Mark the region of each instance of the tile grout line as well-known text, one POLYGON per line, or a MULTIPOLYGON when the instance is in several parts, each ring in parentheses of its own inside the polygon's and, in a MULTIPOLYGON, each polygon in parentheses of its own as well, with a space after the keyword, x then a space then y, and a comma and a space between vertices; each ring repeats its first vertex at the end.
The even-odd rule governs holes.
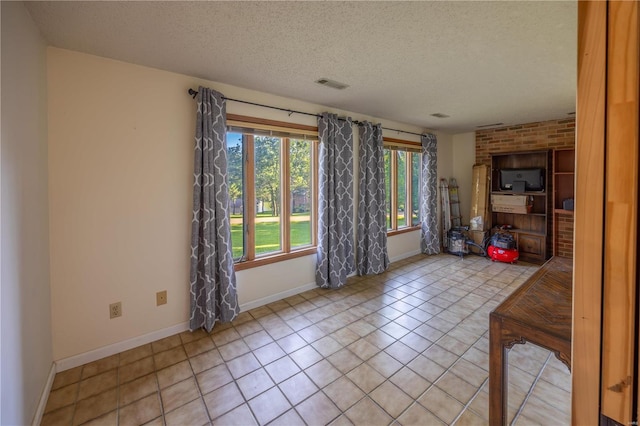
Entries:
POLYGON ((478 388, 478 389, 464 406, 463 408, 453 421, 451 423, 453 426, 467 410, 473 411, 470 407, 470 406, 473 401, 482 390, 486 383, 488 383, 489 378, 486 378, 483 382, 478 388))
MULTIPOLYGON (((350 408, 358 404, 359 402, 368 397, 370 400, 384 412, 390 416, 393 420, 396 420, 402 413, 399 416, 395 417, 391 415, 373 399, 369 395, 384 383, 389 380, 388 376, 381 384, 377 386, 369 392, 364 392, 364 395, 359 399, 352 404, 350 408)), ((405 297, 401 298, 396 298, 395 296, 391 296, 393 297, 397 300, 396 301, 390 304, 384 303, 385 307, 391 307, 390 305, 397 302, 398 301, 400 301, 405 297)), ((346 416, 347 409, 335 418, 331 420, 334 421, 342 415, 344 415, 346 416)), ((338 331, 345 328, 349 328, 347 327, 354 322, 358 322, 357 321, 353 321, 353 322, 344 326, 337 330, 335 331, 338 331)), ((367 336, 373 333, 373 330, 372 332, 368 334, 365 336, 360 336, 359 334, 360 338, 357 340, 363 339, 367 336)), ((391 319, 383 315, 389 322, 387 324, 394 321, 394 319, 391 319)), ((363 362, 358 365, 360 366, 366 364, 368 361, 369 360, 364 360, 363 362)), ((384 334, 384 330, 383 332, 380 327, 377 327, 376 326, 375 331, 382 331, 384 334)), ((359 305, 366 303, 372 299, 369 299, 369 300, 361 302, 359 305)), ((318 391, 321 392, 326 396, 326 394, 323 389, 321 389, 318 391)), ((384 349, 377 348, 379 349, 379 352, 377 353, 384 352, 384 349)), ((347 375, 348 374, 340 372, 342 373, 341 376, 347 377, 347 375)), ((406 297, 409 296, 414 293, 410 293, 412 294, 406 294, 405 298, 406 297)), ((327 386, 334 382, 338 380, 337 378, 336 380, 335 380, 329 384, 327 386)), ((403 286, 407 284, 405 283, 406 284, 402 284, 399 286, 403 286)), ((395 339, 396 341, 400 341, 400 339, 395 339)), ((351 371, 355 369, 358 367, 354 367, 351 371)), ((393 287, 393 289, 397 289, 397 287, 393 287)), ((382 292, 382 294, 385 294, 387 292, 382 292)), ((412 332, 414 330, 409 330, 409 332, 412 332)), ((349 349, 346 347, 349 345, 342 347, 349 349)), ((323 359, 325 359, 328 357, 324 357, 323 355, 323 359)), ((430 347, 435 343, 434 341, 430 347)), ((379 295, 375 297, 378 297, 382 295, 379 295)), ((422 322, 423 325, 426 322, 422 322)), ((332 334, 331 332, 330 334, 326 334, 328 335, 332 334)), ((358 321, 363 319, 361 318, 358 321)), ((406 411, 406 409, 402 412, 406 411)), ((442 293, 441 291, 439 294, 442 293)), ((316 323, 312 324, 315 325, 316 323)), ((310 397, 306 398, 309 399, 310 397)), ((422 352, 418 353, 421 354, 421 353, 422 352)), ((428 390, 430 388, 429 386, 428 390)), ((329 398, 330 400, 332 399, 330 398, 329 398)), ((412 404, 409 405, 412 406, 412 404)), ((388 290, 391 291, 393 290, 388 290)), ((331 365, 330 361, 329 362, 331 365)), ((295 406, 294 409, 295 411, 295 406)))
POLYGON ((84 365, 83 365, 80 371, 80 377, 79 377, 77 386, 78 386, 74 400, 73 406, 73 411, 70 422, 72 426, 73 425, 73 421, 75 417, 77 409, 78 399, 80 392, 80 387, 82 380, 82 376, 84 369, 84 365))
MULTIPOLYGON (((394 420, 396 420, 406 413, 410 408, 417 404, 424 408, 430 413, 432 412, 428 408, 423 406, 418 400, 426 394, 434 387, 441 388, 437 387, 437 382, 448 372, 462 359, 463 359, 463 355, 481 339, 484 333, 478 337, 471 346, 469 346, 461 355, 453 354, 457 355, 457 359, 438 376, 418 397, 414 399, 414 403, 405 408, 394 420)), ((438 344, 439 341, 446 337, 451 329, 434 341, 432 343, 425 351, 419 352, 419 356, 421 355, 430 348, 438 344)), ((455 326, 459 326, 462 322, 478 311, 481 307, 485 305, 489 300, 487 300, 482 306, 466 316, 455 324, 455 326)), ((466 295, 460 298, 455 302, 450 305, 446 308, 442 309, 441 313, 446 310, 451 306, 461 300, 468 295, 473 293, 469 290, 466 295)), ((489 379, 488 378, 483 381, 483 383, 478 390, 468 402, 468 405, 480 391, 485 382, 489 379)), ((454 422, 460 417, 466 408, 466 405, 456 417, 453 421, 454 422)), ((424 378, 421 374, 415 371, 406 365, 403 365, 412 371, 419 376, 424 378)), ((430 300, 440 295, 446 291, 446 289, 437 295, 429 299, 430 300)), ((437 345, 447 351, 453 353, 446 348, 439 345, 437 345)), ((450 395, 445 391, 442 391, 454 399, 457 399, 455 397, 450 395)), ((436 329, 438 328, 432 327, 441 332, 443 331, 436 329)), ((456 340, 454 336, 449 336, 456 340)), ((441 365, 434 361, 434 362, 442 367, 441 365)), ((436 317, 439 313, 432 317, 436 317)), ((426 320, 423 324, 427 324, 426 320)), ((456 373, 451 372, 452 375, 456 373)), ((474 363, 471 364, 475 365, 474 363)))
MULTIPOLYGON (((206 415, 209 420, 209 424, 212 424, 213 422, 207 406, 204 400, 204 396, 201 390, 195 371, 194 371, 190 361, 191 357, 187 351, 184 342, 180 336, 181 345, 184 352, 186 356, 186 360, 189 365, 192 375, 198 394, 199 398, 203 405, 206 415)), ((166 425, 166 414, 163 406, 160 388, 159 382, 157 378, 157 369, 156 371, 156 380, 158 381, 158 385, 161 402, 162 412, 163 424, 166 425)), ((211 340, 215 350, 217 348, 209 332, 207 337, 211 340)), ((174 408, 174 411, 186 405, 192 401, 189 401, 181 406, 174 408)), ((154 369, 155 367, 155 357, 154 359, 154 369)), ((169 368, 172 366, 168 366, 164 368, 169 368)), ((171 364, 176 366, 177 364, 171 364)))
MULTIPOLYGON (((436 385, 437 388, 437 383, 446 373, 450 371, 452 367, 456 365, 462 358, 463 360, 463 355, 480 340, 481 340, 486 332, 485 330, 472 345, 467 348, 463 354, 459 355, 455 362, 450 366, 430 385, 419 397, 415 399, 415 402, 421 406, 423 405, 417 401, 436 385)), ((480 393, 483 386, 488 381, 487 377, 483 382, 478 388, 478 389, 463 408, 453 420, 452 424, 456 422, 464 413, 475 397, 480 393)), ((486 300, 482 305, 482 306, 475 310, 457 323, 456 322, 456 326, 458 326, 476 312, 484 306, 506 288, 511 284, 507 284, 498 292, 492 296, 492 298, 486 300)), ((450 330, 445 333, 439 338, 435 341, 433 343, 430 347, 437 344, 441 340, 448 335, 450 330)), ((411 405, 401 413, 399 417, 410 408, 413 404, 411 405)), ((514 280, 524 274, 524 272, 515 277, 514 276, 514 280)), ((472 294, 476 294, 471 291, 467 291, 467 295, 472 294)), ((427 411, 432 412, 428 408, 424 407, 427 411)), ((478 288, 480 286, 475 286, 474 290, 478 288)), ((446 391, 442 391, 448 395, 449 395, 446 391)), ((449 308, 447 306, 443 311, 449 308)), ((463 298, 465 297, 461 297, 458 301, 463 298)), ((455 339, 456 337, 450 336, 451 337, 455 339)), ((447 351, 449 349, 443 348, 447 351)), ((455 397, 450 395, 453 398, 456 399, 455 397)), ((444 291, 440 293, 441 295, 444 291)), ((435 317, 437 315, 437 314, 433 316, 435 317)), ((415 372, 418 374, 420 373, 415 372)), ((504 297, 501 298, 504 299, 504 297)), ((433 296, 436 297, 438 296, 433 296)), ((453 302, 456 303, 458 302, 453 302)))
MULTIPOLYGON (((250 399, 253 399, 265 392, 273 388, 267 389, 249 399, 248 400, 241 388, 237 385, 237 380, 250 374, 254 372, 250 372, 241 376, 236 379, 231 371, 227 365, 227 363, 244 355, 236 356, 227 361, 224 358, 221 353, 220 355, 223 363, 218 365, 224 365, 229 373, 232 379, 234 384, 238 390, 252 417, 256 424, 260 424, 257 416, 249 402, 250 399)), ((234 324, 230 324, 232 325, 227 329, 232 329, 241 337, 235 341, 240 340, 251 349, 249 353, 253 354, 253 350, 245 340, 245 336, 239 333, 234 324)), ((220 346, 214 341, 214 347, 219 351, 220 347, 229 344, 234 342, 226 342, 226 343, 220 346)), ((252 315, 253 320, 259 323, 261 327, 261 331, 265 331, 268 335, 268 333, 262 324, 260 323, 258 318, 253 318, 252 315)), ((240 405, 235 407, 217 417, 218 418, 222 416, 226 415, 239 407, 240 405)), ((210 392, 210 393, 221 388, 228 384, 225 384, 210 392)), ((265 368, 259 360, 258 361, 259 365, 260 363, 260 368, 265 368)), ((209 416, 211 424, 213 424, 214 419, 209 416)), ((212 340, 213 342, 213 338, 211 334, 209 334, 212 340)), ((205 405, 208 413, 208 408, 205 403, 205 405)), ((270 313, 274 313, 272 309, 270 313)), ((252 333, 251 336, 256 333, 252 333)), ((267 314, 266 316, 271 314, 267 314)))
MULTIPOLYGON (((468 281, 468 278, 487 270, 485 274, 494 276, 502 272, 494 268, 490 271, 486 269, 491 267, 491 263, 479 269, 473 268, 469 275, 461 279, 459 274, 452 282, 438 284, 441 280, 446 279, 453 273, 464 272, 464 268, 460 268, 453 262, 442 259, 436 259, 435 261, 426 263, 404 263, 393 270, 391 274, 381 279, 373 279, 369 281, 365 279, 354 282, 349 291, 343 293, 340 298, 337 294, 322 294, 317 292, 309 293, 308 297, 303 296, 304 301, 293 304, 285 299, 287 305, 276 306, 272 303, 267 305, 268 313, 257 318, 250 314, 247 320, 242 322, 238 326, 250 321, 256 321, 260 327, 260 331, 264 331, 281 351, 283 349, 281 341, 285 336, 277 340, 268 332, 268 324, 260 322, 261 317, 275 315, 274 319, 278 319, 286 324, 290 320, 298 318, 306 320, 309 324, 301 328, 293 325, 289 326, 292 331, 289 335, 296 335, 303 330, 310 327, 316 327, 324 321, 335 315, 341 315, 357 307, 362 307, 366 314, 359 313, 355 319, 345 317, 346 321, 340 328, 333 330, 334 323, 326 328, 320 327, 323 337, 311 341, 301 336, 305 343, 304 347, 309 347, 319 351, 312 345, 326 336, 338 341, 341 350, 345 349, 360 358, 358 365, 345 372, 338 368, 340 375, 330 383, 326 384, 311 395, 294 405, 285 394, 285 398, 291 406, 278 416, 269 421, 272 422, 283 416, 293 408, 293 412, 302 418, 297 408, 301 404, 320 392, 335 405, 335 403, 325 391, 326 387, 343 377, 349 380, 348 373, 358 367, 365 364, 370 366, 369 361, 374 357, 369 357, 364 360, 340 340, 335 339, 332 335, 342 330, 351 330, 349 326, 359 321, 364 321, 373 327, 373 331, 365 335, 357 333, 357 338, 352 344, 362 339, 372 344, 367 338, 377 331, 388 335, 396 342, 404 343, 401 339, 412 333, 430 343, 427 348, 422 351, 416 351, 416 357, 423 356, 435 363, 435 361, 423 354, 437 344, 443 350, 457 356, 454 360, 417 398, 412 398, 413 402, 397 416, 389 416, 395 420, 400 417, 417 402, 419 406, 424 407, 417 400, 432 389, 437 382, 463 359, 468 362, 486 371, 483 367, 468 359, 462 357, 486 337, 487 330, 480 331, 470 323, 470 319, 485 307, 497 304, 505 297, 504 293, 512 286, 514 281, 531 274, 529 271, 521 271, 513 276, 510 283, 498 282, 485 295, 476 293, 477 290, 491 280, 489 278, 479 283, 475 281, 468 281), (456 317, 464 306, 463 300, 473 295, 484 299, 483 303, 476 309, 458 320, 456 317), (412 327, 413 320, 421 323, 418 327, 425 324, 442 335, 434 341, 427 339, 421 334, 415 331, 416 327, 412 327), (443 308, 435 302, 431 304, 441 309, 438 313, 432 314, 418 307, 442 295, 447 294, 440 302, 448 302, 447 308, 443 308), (387 331, 381 330, 384 326, 393 323, 407 330, 406 334, 399 338, 395 337, 397 333, 391 334, 387 331), (451 348, 440 345, 447 336, 454 341, 458 341, 464 345, 464 350, 458 355, 459 349, 455 343, 447 343, 451 348), (415 309, 432 316, 427 322, 408 314, 415 309), (429 288, 438 291, 426 300, 422 299, 425 295, 419 297, 414 295, 429 288), (374 314, 380 315, 386 321, 384 325, 380 326, 378 321, 368 321, 364 318, 374 314), (379 312, 386 308, 397 310, 399 316, 391 318, 379 312), (448 328, 448 323, 454 326, 444 332, 426 323, 436 318, 434 324, 438 323, 443 328, 448 328), (298 313, 291 317, 293 311, 281 316, 280 313, 291 308, 298 313), (311 304, 304 307, 304 312, 295 308, 300 303, 311 304), (474 336, 472 345, 467 345, 466 335, 474 336), (457 288, 466 294, 460 296, 455 292, 448 291, 457 288), (347 302, 340 304, 340 300, 351 297, 356 296, 347 302), (396 321, 404 316, 411 317, 412 321, 408 318, 403 322, 396 321), (406 306, 391 306, 399 302, 405 302, 406 306), (445 315, 446 319, 440 316, 443 312, 450 312, 452 315, 445 315), (306 315, 312 312, 317 312, 310 319, 306 315), (453 302, 446 297, 453 298, 454 295, 457 299, 453 302), (453 331, 460 331, 454 335, 448 335, 453 331), (415 303, 419 301, 423 301, 417 307, 415 303), (372 309, 371 304, 380 305, 372 309), (413 298, 410 303, 404 299, 413 298), (434 281, 424 278, 431 276, 434 281), (313 309, 307 308, 314 305, 313 309), (359 301, 359 303, 352 302, 359 301)), ((386 352, 390 344, 381 348, 379 344, 373 344, 376 348, 376 354, 384 353, 401 364, 400 369, 389 376, 383 375, 383 382, 369 392, 364 392, 364 395, 345 410, 339 409, 340 414, 329 422, 334 422, 343 415, 347 418, 345 412, 360 403, 363 399, 368 398, 385 413, 390 414, 371 397, 372 393, 385 382, 391 382, 391 378, 404 367, 421 377, 423 375, 407 366, 411 361, 405 363, 386 352)), ((310 379, 307 370, 314 365, 324 360, 332 367, 336 368, 329 359, 334 352, 326 356, 321 352, 321 358, 307 367, 303 368, 294 361, 300 371, 279 383, 274 382, 274 386, 281 392, 280 385, 300 372, 315 385, 314 381, 310 379)), ((156 386, 159 394, 161 414, 163 423, 166 424, 163 401, 156 366, 155 353, 152 353, 156 386)), ((213 421, 205 402, 203 393, 198 383, 191 361, 192 357, 187 354, 187 358, 192 375, 195 379, 199 396, 207 411, 207 417, 210 423, 213 421)), ((459 421, 459 419, 469 407, 481 391, 488 379, 485 379, 455 418, 453 422, 459 421)), ((116 395, 117 400, 116 413, 117 422, 119 422, 120 405, 119 400, 121 395, 120 382, 121 378, 118 370, 117 383, 118 388, 116 395)), ((238 332, 235 324, 230 324, 229 329, 233 329, 247 346, 246 338, 254 333, 243 335, 238 332)), ((271 364, 285 357, 291 359, 292 352, 284 351, 284 355, 268 363, 271 364)), ((250 410, 255 420, 257 420, 243 393, 241 391, 242 400, 250 410)), ((185 341, 179 333, 178 338, 182 349, 186 352, 185 341)), ((75 416, 80 389, 78 387, 72 420, 75 416)), ((266 365, 258 360, 259 369, 265 369, 266 365)), ((530 393, 540 377, 541 371, 529 391, 530 393)), ((219 350, 219 346, 214 341, 212 349, 219 350)), ((237 379, 231 375, 233 382, 237 386, 237 379)), ((213 340, 213 335, 207 332, 207 337, 213 340)), ((223 363, 228 371, 227 361, 223 359, 223 363)), ((253 354, 255 350, 250 348, 249 353, 253 354)), ((542 368, 548 364, 549 356, 542 368)), ((524 402, 518 414, 518 416, 524 407, 524 402)), ((410 344, 406 343, 410 349, 414 349, 410 344)), ((481 266, 475 261, 473 265, 481 266)), ((307 335, 310 339, 314 334, 307 335)), ((222 328, 221 332, 227 328, 222 328)), ((419 346, 423 344, 418 342, 419 346)), ((277 334, 281 333, 280 329, 277 334)), ((194 355, 199 355, 203 352, 194 355)))
MULTIPOLYGON (((449 366, 419 397, 415 399, 415 403, 422 405, 417 401, 435 386, 437 387, 436 383, 448 372, 462 359, 464 354, 480 340, 484 334, 483 332, 475 341, 475 342, 464 351, 464 353, 458 356, 454 363, 449 366)), ((487 377, 483 383, 478 389, 478 390, 468 402, 456 417, 453 421, 454 422, 461 416, 471 402, 480 391, 488 379, 487 377)), ((481 307, 475 310, 456 323, 455 326, 459 326, 467 319, 488 303, 492 299, 490 298, 483 303, 481 307)), ((468 291, 466 295, 458 299, 458 300, 442 310, 442 312, 448 309, 453 305, 461 300, 465 297, 471 294, 476 294, 472 292, 482 285, 481 283, 472 290, 468 291)), ((430 347, 437 344, 444 338, 446 337, 451 330, 450 330, 445 333, 439 338, 434 341, 430 347)), ((412 404, 401 413, 399 417, 410 408, 414 404, 412 404)), ((430 300, 440 295, 446 291, 446 289, 437 295, 429 299, 430 300)), ((431 412, 428 408, 424 407, 427 411, 431 412)), ((499 292, 491 296, 495 297, 499 292)), ((435 315, 432 317, 436 317, 439 313, 435 315)), ((448 351, 447 347, 442 349, 444 349, 448 351)), ((506 286, 499 291, 502 291, 506 286)), ((450 337, 455 339, 455 337, 451 336, 450 337)), ((463 281, 458 283, 464 283, 463 281)), ((436 330, 441 331, 436 328, 436 330)), ((449 394, 445 392, 447 395, 449 394)), ((452 396, 454 399, 456 398, 452 396)))
MULTIPOLYGON (((423 395, 427 393, 432 387, 436 385, 435 383, 455 365, 457 364, 462 357, 462 355, 459 355, 454 363, 437 378, 421 395, 423 395)), ((465 291, 468 293, 464 295, 466 296, 461 297, 455 302, 454 302, 446 308, 443 308, 441 312, 445 311, 446 310, 451 306, 458 302, 459 301, 464 297, 465 297, 470 294, 472 294, 472 291, 465 291)), ((471 315, 477 311, 478 310, 474 310, 474 312, 466 316, 455 324, 455 327, 459 325, 471 315)), ((437 344, 440 340, 446 336, 448 332, 447 333, 443 333, 443 335, 431 344, 429 347, 433 347, 433 345, 437 344)), ((436 297, 437 297, 448 290, 443 290, 438 293, 438 295, 435 295, 426 301, 424 302, 427 302, 432 299, 436 297)), ((415 404, 410 404, 404 411, 397 416, 394 420, 398 418, 411 407, 415 404)), ((482 338, 482 336, 479 336, 476 340, 470 347, 465 350, 465 352, 482 338)), ((411 295, 414 293, 411 293, 404 297, 406 297, 411 295)), ((366 394, 365 395, 365 396, 369 396, 370 392, 366 394)), ((422 288, 425 288, 431 286, 429 285, 426 286, 422 288)), ((385 306, 389 306, 394 303, 390 303, 392 304, 388 304, 385 306)), ((394 319, 391 319, 390 322, 394 322, 394 319)), ((422 355, 423 352, 419 352, 419 355, 422 355)), ((402 297, 401 299, 397 299, 397 301, 399 301, 403 299, 402 297)), ((432 316, 432 318, 437 316, 438 314, 432 316)), ((421 376, 418 372, 414 372, 420 376, 421 376)), ((419 398, 413 400, 416 402, 420 397, 419 398)), ((380 407, 382 410, 386 412, 382 407, 380 407)), ((426 325, 426 320, 425 322, 421 322, 426 325)), ((389 378, 386 378, 385 381, 389 380, 389 378)), ((448 349, 444 348, 443 349, 448 351, 448 349)), ((477 391, 475 395, 474 393, 474 398, 477 393, 477 391)), ((480 286, 476 286, 474 289, 476 288, 480 286)), ((414 330, 408 330, 411 332, 414 330)), ((375 400, 371 400, 374 402, 375 404, 375 400)), ((405 283, 404 285, 408 284, 409 283, 405 283)), ((436 330, 441 331, 436 328, 436 330)), ((380 405, 376 403, 376 405, 378 405, 379 406, 380 405)), ((420 291, 418 290, 416 289, 416 291, 420 291)), ((400 339, 396 339, 397 341, 400 339)), ((428 348, 424 350, 428 350, 428 348)), ((422 404, 417 403, 420 405, 422 404)), ((380 330, 380 328, 377 329, 380 330)), ((380 350, 383 351, 385 350, 380 350)), ((486 378, 485 381, 487 380, 486 378)), ((461 415, 462 411, 460 414, 461 415)))
MULTIPOLYGON (((116 381, 117 385, 116 390, 116 426, 120 426, 120 399, 121 391, 120 386, 121 388, 120 377, 120 363, 121 361, 120 356, 120 352, 118 355, 118 361, 116 381)), ((159 385, 158 388, 158 397, 160 400, 160 405, 162 402, 159 392, 159 385)), ((154 376, 156 376, 155 373, 155 361, 154 364, 154 376)), ((161 404, 161 410, 163 409, 161 404)), ((161 411, 161 413, 162 415, 163 411, 161 411)), ((157 377, 156 380, 157 383, 157 377)))
MULTIPOLYGON (((326 397, 326 395, 323 390, 319 388, 318 391, 300 401, 296 404, 293 404, 291 400, 290 401, 286 394, 284 394, 280 388, 280 384, 300 373, 303 373, 305 377, 311 381, 315 386, 315 382, 310 378, 306 372, 306 369, 320 362, 321 360, 317 360, 319 361, 315 362, 304 369, 300 369, 300 372, 297 373, 291 376, 279 383, 274 382, 274 386, 268 389, 261 393, 261 394, 265 392, 274 388, 277 388, 279 392, 283 393, 284 396, 287 401, 291 406, 291 408, 282 413, 278 416, 273 419, 272 419, 267 423, 271 423, 281 417, 292 409, 293 409, 296 414, 304 421, 303 417, 300 414, 296 408, 299 405, 305 401, 309 400, 312 396, 317 394, 318 392, 322 392, 326 397)), ((299 330, 297 332, 296 330, 292 328, 293 332, 293 333, 290 334, 279 339, 274 339, 264 327, 258 320, 259 319, 254 318, 253 320, 258 321, 258 322, 261 326, 262 330, 255 332, 257 333, 261 331, 264 331, 272 340, 280 350, 282 350, 285 355, 275 360, 273 360, 267 364, 268 365, 272 364, 277 361, 286 357, 290 358, 291 353, 296 352, 294 351, 290 353, 286 351, 286 349, 282 347, 280 343, 277 341, 290 335, 297 334, 299 330)), ((240 392, 244 400, 252 414, 252 415, 258 424, 257 418, 250 404, 249 405, 249 400, 247 400, 243 392, 240 389, 240 392)), ((266 373, 270 376, 269 372, 264 368, 267 366, 262 364, 261 360, 257 360, 260 366, 259 368, 265 369, 266 373)), ((285 319, 279 316, 277 311, 272 311, 274 310, 270 308, 272 312, 270 313, 274 314, 283 321, 287 322, 286 321, 285 319)), ((244 338, 248 336, 243 336, 239 333, 238 333, 243 341, 248 346, 247 342, 246 342, 244 338)), ((312 346, 312 344, 307 342, 304 338, 303 340, 307 343, 305 346, 312 346)), ((300 314, 291 318, 294 318, 305 315, 302 313, 298 313, 300 314)), ((296 362, 295 364, 295 360, 291 360, 299 369, 300 367, 296 362)), ((232 325, 233 329, 237 332, 235 325, 232 325)), ((295 309, 294 306, 287 302, 290 305, 288 306, 295 309)), ((244 377, 249 374, 251 374, 251 372, 240 377, 238 378, 244 377)), ((253 399, 260 395, 260 394, 255 396, 250 399, 253 399)), ((328 358, 323 356, 322 360, 324 360, 328 358)), ((254 349, 251 349, 251 353, 253 354, 254 349)), ((234 379, 234 383, 235 383, 237 379, 235 377, 234 379)), ((322 308, 316 306, 316 309, 322 308)), ((308 301, 312 304, 314 303, 312 302, 308 301)), ((313 326, 316 323, 312 323, 313 326)), ((264 345, 260 347, 263 347, 267 345, 265 345, 264 345)), ((271 315, 269 314, 268 314, 264 316, 271 315)), ((306 326, 302 329, 307 328, 306 326)), ((251 335, 256 333, 251 333, 253 334, 248 334, 251 335)), ((328 360, 327 363, 328 361, 331 366, 331 364, 328 360)), ((342 415, 342 409, 341 411, 340 409, 341 413, 342 415)), ((334 420, 336 419, 332 419, 332 421, 334 420)), ((257 368, 256 370, 253 371, 257 371, 257 368)), ((229 412, 232 411, 231 409, 229 412)), ((260 348, 255 348, 258 349, 260 348)), ((297 351, 298 349, 295 350, 297 351)), ((226 360, 225 363, 226 365, 226 360)))
POLYGON ((520 416, 534 389, 534 388, 540 379, 545 368, 551 358, 552 354, 551 351, 547 356, 547 358, 544 363, 540 369, 529 389, 523 401, 518 410, 514 416, 513 420, 510 425, 515 425, 516 421, 520 416))

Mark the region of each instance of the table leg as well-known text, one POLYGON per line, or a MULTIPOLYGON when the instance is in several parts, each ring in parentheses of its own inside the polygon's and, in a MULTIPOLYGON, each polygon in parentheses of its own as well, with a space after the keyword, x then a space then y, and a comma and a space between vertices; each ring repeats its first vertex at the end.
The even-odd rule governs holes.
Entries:
POLYGON ((508 383, 508 370, 507 349, 504 344, 502 337, 502 322, 497 318, 490 316, 490 354, 489 358, 490 362, 489 371, 489 424, 492 426, 501 426, 506 424, 508 410, 507 405, 508 383))

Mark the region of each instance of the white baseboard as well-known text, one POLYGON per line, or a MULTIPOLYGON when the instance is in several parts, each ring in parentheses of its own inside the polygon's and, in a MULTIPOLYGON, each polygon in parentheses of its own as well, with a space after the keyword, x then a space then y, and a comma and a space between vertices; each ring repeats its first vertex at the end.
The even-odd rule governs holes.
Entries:
MULTIPOLYGON (((59 360, 55 362, 55 369, 53 375, 55 375, 55 371, 63 371, 113 355, 178 333, 189 330, 189 323, 185 322, 180 324, 159 330, 143 335, 109 345, 77 355, 59 360)), ((281 292, 240 305, 240 311, 246 311, 252 309, 316 288, 316 283, 310 283, 305 285, 281 292)), ((48 385, 50 390, 51 384, 48 385)), ((44 402, 46 405, 46 398, 44 402)))
POLYGON ((390 262, 394 262, 408 258, 421 253, 421 250, 419 249, 413 251, 404 253, 395 257, 390 259, 390 262))
MULTIPOLYGON (((109 345, 77 355, 55 361, 52 371, 53 371, 47 391, 45 395, 48 395, 56 371, 60 372, 116 354, 181 332, 189 330, 189 326, 188 322, 179 324, 109 345)), ((292 289, 287 290, 239 305, 241 312, 249 310, 310 290, 317 288, 316 282, 312 282, 292 289)), ((420 253, 420 250, 405 253, 390 260, 392 262, 413 256, 420 253)), ((43 403, 46 404, 46 398, 43 403)))
POLYGON ((189 330, 189 322, 179 324, 129 339, 109 345, 90 351, 70 357, 59 360, 55 362, 57 371, 63 371, 91 362, 149 343, 185 331, 189 330))
POLYGON ((317 288, 317 286, 315 282, 307 284, 291 289, 287 290, 262 298, 249 302, 240 305, 241 311, 246 311, 252 309, 274 302, 278 301, 283 299, 312 289, 317 288))
POLYGON ((40 425, 42 420, 48 399, 53 383, 55 376, 57 371, 55 362, 52 363, 49 374, 41 395, 33 420, 32 425, 36 426, 40 425))

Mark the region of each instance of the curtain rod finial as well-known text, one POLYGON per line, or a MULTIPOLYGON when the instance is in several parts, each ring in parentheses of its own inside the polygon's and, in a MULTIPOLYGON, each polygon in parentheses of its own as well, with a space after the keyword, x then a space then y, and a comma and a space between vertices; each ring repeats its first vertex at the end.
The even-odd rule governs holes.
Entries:
POLYGON ((198 92, 194 90, 191 88, 189 88, 188 93, 190 95, 195 99, 198 93, 198 92))

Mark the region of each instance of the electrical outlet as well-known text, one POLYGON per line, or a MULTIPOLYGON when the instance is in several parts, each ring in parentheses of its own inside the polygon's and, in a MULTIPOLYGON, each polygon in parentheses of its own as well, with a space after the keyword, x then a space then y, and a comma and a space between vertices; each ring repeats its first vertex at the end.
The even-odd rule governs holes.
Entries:
POLYGON ((109 305, 110 316, 110 320, 111 319, 122 316, 122 306, 121 302, 117 302, 109 305))
POLYGON ((167 303, 167 291, 165 290, 156 293, 156 298, 157 306, 159 306, 167 303))

